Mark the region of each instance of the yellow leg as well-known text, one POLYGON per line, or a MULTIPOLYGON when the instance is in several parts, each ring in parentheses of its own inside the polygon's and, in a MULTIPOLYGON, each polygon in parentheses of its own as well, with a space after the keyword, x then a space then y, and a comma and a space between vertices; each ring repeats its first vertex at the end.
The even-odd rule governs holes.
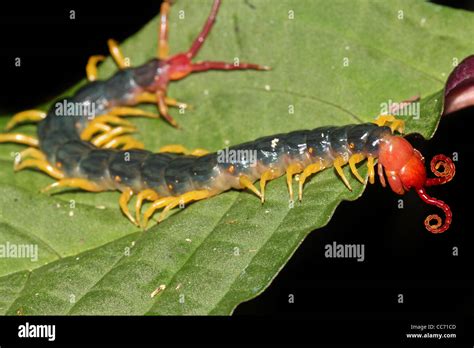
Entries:
POLYGON ((104 148, 117 148, 121 146, 123 150, 126 150, 134 148, 135 149, 144 149, 144 144, 130 136, 126 135, 122 136, 119 136, 111 140, 101 147, 104 148))
POLYGON ((133 190, 130 188, 125 188, 121 195, 119 199, 119 205, 121 209, 124 214, 133 224, 138 225, 136 221, 131 214, 128 207, 128 204, 130 200, 133 195, 133 190))
POLYGON ((292 184, 293 180, 293 175, 299 173, 304 170, 303 166, 302 165, 298 163, 294 163, 289 166, 286 170, 286 174, 288 190, 289 190, 290 201, 293 201, 293 188, 292 184))
POLYGON ((368 172, 369 182, 372 184, 374 184, 375 180, 375 174, 374 165, 375 167, 374 161, 374 157, 372 156, 368 156, 368 160, 367 164, 368 168, 368 172))
POLYGON ((164 91, 160 90, 159 89, 156 93, 157 103, 159 111, 161 116, 174 127, 178 127, 178 125, 176 121, 169 115, 168 110, 166 103, 166 96, 164 91))
POLYGON ((65 175, 59 170, 54 167, 48 162, 44 160, 34 159, 27 159, 18 164, 15 164, 14 169, 15 171, 19 171, 24 169, 27 168, 35 168, 39 169, 44 172, 56 179, 62 179, 65 175))
POLYGON ((108 112, 112 115, 119 116, 136 116, 143 117, 158 118, 161 117, 157 114, 145 111, 140 109, 129 107, 114 107, 108 112))
POLYGON ((100 115, 90 122, 90 124, 99 123, 116 125, 125 126, 133 126, 133 124, 127 120, 126 119, 122 119, 121 117, 109 114, 103 114, 105 115, 100 115))
POLYGON ((342 166, 346 164, 346 161, 341 157, 336 157, 333 163, 334 167, 344 183, 347 186, 350 191, 352 191, 352 189, 347 179, 344 174, 343 169, 342 171, 342 166))
POLYGON ((159 152, 181 153, 183 153, 183 154, 188 152, 188 149, 182 145, 176 144, 172 144, 161 147, 159 150, 159 152))
POLYGON ((383 171, 383 166, 379 163, 378 163, 377 167, 379 179, 381 183, 382 187, 386 187, 386 183, 383 171))
POLYGON ((97 68, 97 64, 105 59, 105 56, 101 55, 94 55, 89 58, 86 67, 86 74, 88 81, 93 81, 97 80, 98 76, 97 68))
POLYGON ((154 191, 150 189, 145 190, 138 193, 137 198, 135 204, 136 221, 138 225, 141 225, 140 218, 142 205, 144 200, 151 201, 155 201, 159 199, 159 198, 158 194, 154 191))
POLYGON ((375 121, 373 122, 379 126, 384 126, 386 123, 390 123, 390 126, 392 133, 396 131, 397 131, 402 134, 404 133, 405 122, 403 120, 397 119, 392 115, 379 115, 375 121))
POLYGON ((102 123, 95 122, 90 124, 85 128, 81 134, 81 139, 85 141, 89 141, 95 134, 101 131, 102 132, 110 132, 112 129, 112 127, 102 123))
POLYGON ((33 137, 26 135, 18 133, 6 133, 4 134, 0 134, 0 143, 4 143, 7 142, 12 143, 16 143, 28 145, 32 147, 38 147, 39 143, 37 139, 33 137))
POLYGON ((53 189, 66 187, 73 188, 79 188, 86 191, 93 192, 100 192, 105 190, 98 184, 82 178, 65 178, 51 184, 41 190, 42 193, 47 192, 53 189))
POLYGON ((48 115, 44 112, 39 110, 28 110, 17 113, 13 116, 7 124, 5 128, 6 130, 10 130, 15 127, 19 124, 21 123, 32 122, 37 122, 42 120, 47 117, 45 116, 48 115))
POLYGON ((154 93, 144 92, 143 93, 139 95, 135 98, 135 102, 138 104, 139 103, 157 103, 157 99, 155 94, 154 93))
POLYGON ((45 154, 36 148, 30 147, 20 152, 18 157, 15 160, 15 165, 17 165, 23 160, 28 157, 32 157, 33 159, 44 160, 42 161, 47 161, 45 154))
POLYGON ((108 124, 130 127, 134 127, 132 123, 126 120, 114 115, 105 114, 97 117, 88 124, 86 128, 82 131, 81 135, 81 139, 87 141, 91 139, 93 135, 100 131, 105 132, 109 132, 112 128, 108 124))
POLYGON ((239 179, 239 182, 243 190, 244 189, 249 189, 253 192, 261 199, 262 197, 261 193, 258 190, 253 184, 251 180, 246 176, 245 175, 241 175, 239 179))
POLYGON ((389 122, 393 122, 391 121, 395 120, 395 116, 391 115, 379 115, 374 122, 376 124, 381 127, 385 125, 385 123, 389 122))
POLYGON ((186 204, 190 202, 201 200, 207 198, 211 196, 210 191, 206 190, 197 190, 195 191, 191 191, 184 194, 175 198, 174 200, 169 203, 161 213, 157 221, 159 222, 163 221, 166 217, 169 211, 180 204, 186 204))
MULTIPOLYGON (((135 102, 138 103, 152 103, 156 104, 158 102, 156 94, 147 92, 144 92, 135 98, 135 102)), ((165 101, 166 105, 171 106, 182 108, 187 109, 185 108, 190 108, 190 105, 186 103, 180 102, 173 98, 167 97, 165 97, 165 101)))
POLYGON ((272 169, 266 171, 261 175, 260 180, 260 184, 261 200, 262 204, 264 203, 265 199, 265 188, 267 181, 268 181, 272 180, 278 177, 277 173, 272 169))
POLYGON ((94 146, 100 147, 108 142, 113 139, 113 138, 123 134, 134 132, 136 131, 136 128, 132 127, 125 127, 119 126, 106 133, 104 133, 94 138, 91 142, 94 146))
POLYGON ((189 154, 190 155, 200 157, 210 153, 209 151, 201 148, 197 148, 195 149, 190 151, 189 154))
POLYGON ((405 124, 406 123, 402 120, 396 119, 390 126, 392 133, 396 131, 401 134, 404 134, 405 124))
POLYGON ((365 159, 364 155, 360 154, 353 154, 349 159, 349 164, 351 171, 356 178, 363 184, 365 183, 363 178, 361 176, 357 170, 356 165, 358 163, 365 159))
POLYGON ((303 171, 299 178, 299 198, 300 202, 302 200, 302 196, 303 188, 304 183, 309 176, 316 173, 321 170, 325 168, 324 167, 321 163, 313 163, 306 167, 303 171))
POLYGON ((172 145, 167 145, 160 148, 158 152, 163 152, 178 153, 187 154, 195 156, 200 156, 198 157, 205 155, 209 153, 210 152, 206 150, 201 148, 197 148, 193 150, 189 150, 185 147, 183 145, 175 144, 170 144, 172 145))
POLYGON ((123 69, 129 66, 126 62, 117 42, 118 41, 112 40, 114 39, 109 39, 107 43, 109 48, 110 53, 118 67, 121 69, 123 69))
POLYGON ((192 109, 190 105, 186 103, 180 102, 173 98, 167 97, 165 97, 165 101, 166 105, 181 108, 186 109, 190 108, 192 109))
POLYGON ((160 198, 154 201, 151 206, 145 212, 143 216, 143 220, 141 224, 142 228, 146 229, 149 220, 156 210, 160 209, 166 206, 175 200, 176 200, 176 197, 170 196, 171 197, 166 197, 160 198))
POLYGON ((162 2, 160 12, 159 35, 159 39, 157 57, 160 59, 165 59, 169 56, 168 33, 168 17, 170 6, 169 2, 170 1, 166 0, 162 2))

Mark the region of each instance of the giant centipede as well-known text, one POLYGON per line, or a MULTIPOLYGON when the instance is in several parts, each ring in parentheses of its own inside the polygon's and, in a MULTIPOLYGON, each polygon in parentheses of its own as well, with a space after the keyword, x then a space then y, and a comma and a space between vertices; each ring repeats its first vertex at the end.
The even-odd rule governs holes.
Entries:
POLYGON ((254 160, 244 156, 234 160, 220 161, 220 152, 209 153, 200 149, 191 152, 179 145, 167 146, 158 154, 143 149, 143 145, 127 134, 134 130, 133 125, 120 116, 160 117, 154 114, 130 107, 143 102, 156 102, 160 113, 173 127, 178 125, 168 113, 167 106, 186 106, 166 96, 168 82, 183 78, 192 73, 209 70, 239 70, 244 69, 269 70, 264 66, 247 63, 236 65, 220 62, 191 63, 191 59, 196 55, 211 30, 221 2, 216 0, 203 29, 188 51, 168 58, 167 35, 169 4, 166 0, 161 9, 158 57, 140 66, 133 68, 126 67, 120 50, 114 40, 109 40, 111 55, 121 69, 108 80, 97 80, 96 64, 105 57, 92 55, 86 67, 89 83, 67 100, 84 105, 93 103, 96 107, 94 117, 62 117, 54 106, 47 113, 33 109, 16 114, 7 125, 8 130, 23 122, 38 122, 38 139, 19 133, 0 134, 0 142, 14 142, 29 145, 20 155, 14 169, 37 168, 58 180, 41 191, 70 187, 92 192, 120 190, 119 204, 123 214, 133 223, 145 229, 156 211, 162 210, 157 220, 161 222, 176 206, 208 198, 231 189, 249 189, 265 202, 265 187, 268 181, 286 175, 290 201, 293 201, 293 176, 299 174, 298 197, 301 201, 305 181, 314 174, 333 166, 346 186, 352 189, 341 168, 348 163, 352 173, 361 183, 366 183, 355 167, 360 161, 367 160, 369 182, 374 183, 376 165, 381 184, 386 187, 386 180, 391 188, 398 195, 414 188, 422 200, 443 210, 445 217, 444 221, 437 215, 429 215, 425 220, 425 228, 432 233, 442 233, 448 229, 452 221, 452 212, 447 204, 428 195, 425 188, 450 182, 456 172, 452 160, 442 154, 433 157, 430 167, 436 178, 427 178, 423 157, 402 135, 405 123, 391 115, 380 115, 374 123, 321 127, 310 130, 301 130, 264 137, 232 147, 227 150, 244 153, 249 150, 256 152, 254 160), (135 194, 135 216, 131 213, 128 205, 135 194), (151 205, 141 214, 144 201, 151 201, 151 205), (258 179, 260 190, 254 184, 258 179))

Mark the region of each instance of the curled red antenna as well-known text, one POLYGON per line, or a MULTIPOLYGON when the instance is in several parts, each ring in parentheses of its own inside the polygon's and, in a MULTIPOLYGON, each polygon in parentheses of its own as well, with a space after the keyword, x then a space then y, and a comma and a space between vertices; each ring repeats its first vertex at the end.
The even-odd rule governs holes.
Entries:
MULTIPOLYGON (((449 227, 452 221, 452 213, 448 205, 442 201, 429 196, 426 192, 424 187, 417 189, 417 192, 421 199, 428 204, 436 206, 443 210, 445 217, 444 224, 439 215, 434 214, 428 216, 425 220, 425 226, 428 231, 436 234, 445 232, 449 227)), ((455 166, 452 160, 444 155, 440 154, 433 157, 430 164, 431 171, 435 174, 436 178, 427 178, 424 186, 427 187, 444 184, 452 180, 455 174, 455 166), (439 171, 440 167, 444 167, 442 171, 439 171)))

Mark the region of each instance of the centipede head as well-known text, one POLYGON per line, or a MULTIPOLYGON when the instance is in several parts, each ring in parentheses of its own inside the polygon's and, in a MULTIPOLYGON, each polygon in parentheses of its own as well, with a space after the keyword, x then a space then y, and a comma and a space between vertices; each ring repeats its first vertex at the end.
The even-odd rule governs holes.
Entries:
POLYGON ((383 168, 389 184, 392 190, 398 194, 402 194, 407 191, 413 188, 424 202, 439 207, 445 214, 445 219, 444 224, 438 215, 429 215, 425 220, 425 226, 427 230, 433 233, 442 233, 448 229, 452 221, 452 214, 448 205, 442 201, 429 196, 426 192, 425 188, 431 186, 440 185, 448 182, 455 176, 455 166, 451 159, 444 155, 435 155, 431 161, 430 167, 436 178, 427 178, 424 159, 420 152, 412 147, 410 143, 405 139, 399 136, 389 135, 383 139, 380 146, 379 159, 379 175, 382 183, 385 187, 385 181, 383 175, 383 168))

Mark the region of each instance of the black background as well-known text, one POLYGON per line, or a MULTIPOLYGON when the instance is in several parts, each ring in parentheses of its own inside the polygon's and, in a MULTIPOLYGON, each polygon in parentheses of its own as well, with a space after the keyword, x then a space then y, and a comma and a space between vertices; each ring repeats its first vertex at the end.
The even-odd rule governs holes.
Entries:
MULTIPOLYGON (((365 338, 380 335, 384 328, 371 329, 369 325, 390 320, 388 331, 393 334, 385 339, 398 341, 408 329, 409 324, 456 323, 458 327, 456 332, 463 341, 472 341, 474 303, 472 278, 473 250, 470 211, 472 207, 472 174, 470 162, 473 157, 474 108, 470 108, 443 118, 435 137, 428 142, 414 135, 408 138, 429 160, 434 154, 458 152, 457 173, 452 183, 428 190, 430 194, 447 202, 453 210, 454 220, 451 229, 441 235, 431 235, 423 227, 424 218, 435 210, 425 205, 414 193, 399 197, 378 184, 369 186, 363 196, 355 202, 342 202, 327 226, 310 234, 266 291, 257 298, 242 304, 235 311, 236 316, 246 315, 276 318, 312 319, 314 323, 314 339, 318 341, 318 336, 329 340, 328 333, 336 340, 347 340, 343 333, 360 327, 365 338), (360 243, 365 245, 366 260, 360 263, 350 259, 328 259, 324 257, 324 246, 334 241, 341 243, 360 243), (405 209, 397 209, 397 201, 403 197, 405 209), (397 296, 404 293, 405 304, 397 304, 397 296), (459 247, 459 257, 452 256, 452 247, 459 247), (295 295, 295 304, 288 304, 289 293, 295 295)), ((108 55, 106 41, 110 37, 121 41, 136 32, 159 12, 160 2, 144 1, 138 6, 113 2, 68 1, 68 4, 28 4, 17 2, 0 4, 0 110, 2 114, 20 111, 50 100, 84 77, 87 58, 94 53, 108 55), (14 57, 22 56, 22 69, 13 67, 14 57), (67 17, 71 9, 76 10, 76 18, 73 22, 67 17)), ((437 1, 455 7, 474 10, 474 3, 470 1, 437 1)), ((289 333, 296 322, 289 321, 287 329, 289 333)), ((234 318, 234 323, 239 326, 243 322, 234 318)), ((298 332, 297 337, 308 337, 298 332)))

